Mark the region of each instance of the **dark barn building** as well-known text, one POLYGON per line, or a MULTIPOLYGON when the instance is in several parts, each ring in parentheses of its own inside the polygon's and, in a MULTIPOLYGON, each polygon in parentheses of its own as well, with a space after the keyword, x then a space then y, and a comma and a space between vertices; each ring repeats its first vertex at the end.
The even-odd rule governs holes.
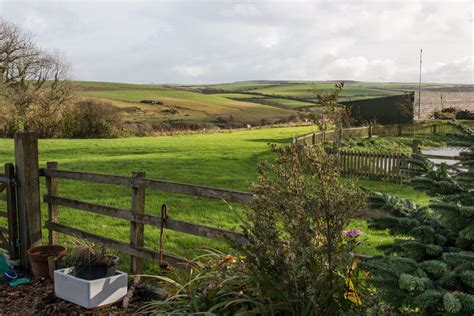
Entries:
POLYGON ((351 116, 359 123, 373 123, 386 125, 393 124, 408 124, 413 122, 414 106, 414 92, 405 94, 369 99, 352 101, 340 102, 342 104, 351 108, 351 116))

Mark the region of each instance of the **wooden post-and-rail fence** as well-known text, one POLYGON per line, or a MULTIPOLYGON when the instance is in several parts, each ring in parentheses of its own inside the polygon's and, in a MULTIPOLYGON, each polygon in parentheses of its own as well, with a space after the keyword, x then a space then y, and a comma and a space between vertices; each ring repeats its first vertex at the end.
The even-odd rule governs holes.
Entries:
POLYGON ((8 211, 0 210, 0 217, 8 217, 8 228, 0 228, 0 246, 8 250, 13 260, 19 256, 22 269, 29 269, 27 250, 43 244, 42 234, 39 177, 45 177, 47 191, 42 200, 48 207, 47 219, 44 224, 48 231, 48 244, 59 244, 59 233, 90 241, 98 245, 116 250, 131 256, 130 269, 132 273, 141 273, 143 269, 143 258, 161 262, 161 259, 176 266, 185 268, 190 265, 187 259, 163 250, 159 251, 144 246, 145 233, 144 226, 147 225, 216 240, 229 239, 241 243, 246 243, 244 236, 238 232, 172 219, 166 212, 166 208, 162 208, 160 216, 145 214, 145 191, 150 190, 194 196, 240 203, 245 205, 251 202, 252 197, 251 193, 235 191, 147 178, 144 172, 134 172, 130 177, 65 170, 61 170, 58 162, 48 162, 45 168, 39 170, 38 155, 38 140, 36 132, 16 133, 14 140, 16 171, 12 164, 5 165, 5 174, 0 174, 0 192, 6 189, 6 194, 0 195, 0 200, 7 201, 8 211), (92 203, 60 196, 60 179, 115 185, 130 188, 130 208, 120 208, 92 203), (127 242, 96 234, 60 223, 60 207, 65 207, 126 220, 130 222, 130 238, 127 242))
MULTIPOLYGON (((16 171, 12 164, 5 165, 5 174, 0 175, 0 192, 6 189, 6 194, 0 195, 0 199, 7 202, 7 211, 0 211, 0 216, 8 217, 8 229, 1 228, 0 246, 9 250, 11 257, 15 260, 19 255, 22 268, 28 268, 27 252, 29 248, 42 244, 42 234, 39 177, 45 177, 47 191, 42 200, 48 207, 48 214, 45 226, 48 231, 48 244, 56 244, 60 241, 57 234, 61 233, 90 241, 102 246, 122 252, 131 256, 130 270, 135 274, 143 271, 143 258, 158 261, 163 259, 174 265, 186 265, 190 262, 184 258, 163 250, 159 251, 144 246, 145 233, 144 226, 147 225, 216 240, 230 239, 240 243, 246 243, 244 236, 237 232, 174 219, 167 215, 165 208, 161 210, 161 216, 145 214, 145 191, 150 190, 237 202, 245 205, 251 202, 252 197, 251 193, 221 189, 147 178, 144 172, 133 172, 130 177, 65 170, 61 170, 58 162, 48 162, 45 168, 39 170, 38 157, 38 142, 36 133, 26 133, 15 134, 15 149, 16 171), (130 189, 130 208, 120 208, 92 203, 60 196, 60 179, 72 181, 79 181, 126 187, 130 189), (130 222, 130 238, 127 242, 96 234, 60 223, 60 207, 65 207, 126 220, 130 222)), ((399 154, 360 153, 335 149, 329 151, 338 156, 344 175, 372 177, 387 180, 402 181, 405 176, 400 170, 406 163, 406 156, 399 154)))
MULTIPOLYGON (((48 244, 56 244, 60 241, 57 234, 61 233, 90 241, 102 246, 116 250, 131 256, 130 270, 134 273, 140 273, 143 269, 143 258, 158 261, 164 259, 175 266, 185 265, 190 262, 184 258, 163 250, 158 251, 144 246, 145 233, 144 226, 147 225, 216 240, 230 239, 240 243, 246 243, 244 236, 237 232, 174 219, 161 209, 161 216, 145 214, 145 191, 150 190, 187 195, 247 204, 253 199, 251 193, 220 189, 147 178, 144 172, 134 172, 130 177, 65 170, 61 170, 58 162, 48 162, 45 168, 39 170, 38 157, 38 142, 36 133, 26 133, 15 134, 15 147, 16 175, 12 163, 6 166, 5 175, 0 177, 0 184, 7 183, 7 193, 5 198, 8 202, 10 212, 0 212, 0 216, 9 216, 8 239, 1 244, 9 249, 14 259, 19 252, 22 268, 28 268, 27 253, 28 248, 42 244, 41 223, 40 192, 39 177, 45 177, 47 191, 42 200, 47 206, 48 215, 45 225, 48 231, 48 244), (130 188, 130 208, 120 208, 92 203, 64 197, 60 195, 60 179, 120 186, 130 188), (89 232, 63 224, 60 220, 60 207, 65 207, 126 220, 130 222, 130 237, 128 242, 89 232)), ((338 155, 346 175, 377 177, 388 180, 393 179, 399 182, 402 178, 400 170, 404 157, 400 155, 378 155, 340 151, 336 150, 334 154, 338 155)))
POLYGON ((306 145, 312 145, 323 144, 336 141, 338 142, 346 138, 357 138, 377 136, 397 136, 415 134, 439 134, 456 132, 457 128, 453 125, 446 122, 443 123, 433 124, 416 123, 412 124, 382 125, 378 125, 359 127, 344 128, 337 130, 331 130, 308 133, 293 138, 293 143, 296 143, 306 145))
POLYGON ((4 173, 0 175, 0 194, 0 200, 5 202, 5 209, 0 210, 0 217, 6 218, 7 227, 0 227, 0 247, 8 251, 11 259, 16 260, 18 259, 18 226, 17 217, 16 196, 15 173, 15 169, 13 163, 7 163, 4 167, 4 173))
POLYGON ((405 180, 409 180, 409 175, 403 171, 407 166, 407 155, 399 153, 381 153, 335 150, 329 150, 329 152, 337 157, 339 162, 341 173, 345 176, 354 176, 400 183, 405 180))
POLYGON ((134 172, 131 177, 109 175, 63 170, 58 169, 58 162, 48 162, 46 168, 41 170, 47 181, 47 194, 43 197, 43 201, 48 204, 48 219, 45 224, 49 231, 51 243, 57 241, 56 232, 65 234, 88 240, 103 246, 131 255, 131 273, 140 273, 143 268, 143 259, 148 259, 159 261, 162 254, 168 263, 176 265, 188 264, 186 259, 165 251, 161 252, 144 247, 144 225, 154 226, 202 237, 218 240, 226 238, 241 242, 245 242, 243 235, 233 231, 172 219, 166 214, 159 216, 145 214, 145 189, 217 199, 248 204, 251 200, 251 193, 219 189, 146 178, 144 172, 134 172), (131 209, 125 209, 85 202, 59 196, 58 190, 59 184, 59 179, 82 181, 129 187, 131 191, 131 209), (61 206, 122 219, 130 221, 130 243, 128 243, 91 233, 59 223, 59 207, 61 206))
MULTIPOLYGON (((6 201, 6 210, 0 210, 0 217, 7 217, 8 228, 0 228, 0 247, 7 249, 12 259, 20 258, 21 267, 28 269, 27 249, 42 244, 41 204, 39 177, 45 177, 47 191, 42 201, 48 205, 48 214, 45 226, 48 230, 48 244, 55 244, 59 242, 58 233, 64 234, 91 241, 99 245, 120 251, 131 256, 131 273, 140 273, 143 269, 143 258, 159 261, 163 258, 168 262, 175 265, 188 265, 189 261, 184 258, 165 251, 157 251, 144 246, 145 233, 144 226, 147 225, 216 240, 226 238, 241 243, 246 243, 244 236, 238 232, 172 219, 166 212, 166 208, 162 208, 160 216, 145 214, 145 191, 150 190, 187 195, 247 204, 253 199, 251 193, 220 189, 147 178, 144 172, 134 172, 130 177, 65 170, 61 170, 57 162, 47 162, 45 169, 39 169, 38 156, 38 139, 36 133, 25 132, 14 134, 15 168, 12 163, 6 164, 4 174, 0 174, 0 194, 0 200, 6 201), (130 208, 120 208, 92 203, 60 196, 60 179, 106 184, 130 188, 130 208), (130 239, 126 242, 68 226, 60 222, 60 206, 126 220, 130 222, 130 239)), ((339 150, 335 148, 328 151, 338 157, 343 175, 368 177, 401 182, 407 177, 401 170, 407 165, 407 156, 400 154, 368 153, 339 150)), ((405 129, 401 126, 379 128, 374 126, 319 133, 313 133, 293 139, 295 143, 316 144, 333 139, 339 140, 356 134, 362 137, 395 133, 399 136, 405 129)), ((412 131, 431 133, 452 131, 450 125, 412 127, 412 131)), ((418 152, 418 144, 413 143, 413 152, 418 152)))

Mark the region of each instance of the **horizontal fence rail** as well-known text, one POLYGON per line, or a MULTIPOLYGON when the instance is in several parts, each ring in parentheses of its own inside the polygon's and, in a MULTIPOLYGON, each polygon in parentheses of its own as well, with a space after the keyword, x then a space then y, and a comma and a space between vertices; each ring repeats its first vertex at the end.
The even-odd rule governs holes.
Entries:
POLYGON ((220 189, 188 184, 167 181, 154 179, 140 178, 91 173, 72 171, 48 169, 47 168, 42 170, 44 176, 51 178, 55 178, 100 183, 131 187, 138 187, 160 191, 164 192, 182 194, 195 196, 216 199, 222 199, 228 201, 246 204, 250 203, 252 197, 251 193, 228 190, 220 189))
POLYGON ((323 144, 348 138, 360 138, 376 136, 397 136, 415 134, 439 134, 456 132, 457 128, 451 124, 447 123, 442 124, 431 124, 381 125, 368 126, 364 127, 346 128, 338 130, 332 130, 309 133, 293 138, 293 143, 296 143, 306 145, 310 145, 323 144))
POLYGON ((241 243, 245 242, 243 235, 235 232, 203 225, 175 220, 167 217, 162 220, 162 218, 158 216, 143 214, 139 216, 135 216, 130 209, 123 209, 75 200, 61 197, 45 195, 43 198, 43 202, 56 205, 85 211, 113 217, 148 225, 159 227, 163 224, 165 228, 202 237, 218 240, 222 240, 224 238, 230 239, 241 243))
POLYGON ((252 197, 251 193, 220 189, 166 181, 162 180, 145 178, 143 173, 136 173, 131 177, 62 170, 57 169, 59 164, 50 161, 47 168, 41 170, 41 174, 46 177, 46 181, 48 193, 43 196, 43 202, 48 204, 48 219, 45 225, 49 232, 49 244, 58 243, 57 232, 88 240, 106 247, 128 254, 132 256, 131 270, 135 273, 142 272, 142 259, 160 260, 161 256, 171 264, 186 268, 190 264, 187 259, 165 251, 160 252, 144 247, 144 234, 143 225, 148 225, 162 229, 166 229, 214 240, 231 240, 237 243, 246 243, 247 241, 241 233, 214 227, 172 219, 162 210, 161 216, 145 214, 144 209, 145 189, 155 190, 172 193, 183 194, 214 199, 220 199, 232 202, 237 202, 245 205, 250 203, 252 197), (58 179, 83 181, 130 187, 132 191, 132 207, 128 209, 119 208, 76 200, 59 196, 58 191, 58 179), (130 222, 130 243, 117 240, 88 232, 59 223, 59 210, 60 206, 126 220, 130 222))

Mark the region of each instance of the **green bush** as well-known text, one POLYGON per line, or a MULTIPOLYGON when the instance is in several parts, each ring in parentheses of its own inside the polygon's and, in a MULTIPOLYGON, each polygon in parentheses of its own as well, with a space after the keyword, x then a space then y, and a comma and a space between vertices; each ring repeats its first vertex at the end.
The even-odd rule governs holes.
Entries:
POLYGON ((62 137, 67 138, 110 138, 119 137, 122 133, 123 122, 121 112, 109 102, 108 102, 89 99, 76 102, 69 107, 65 113, 62 122, 62 137))
POLYGON ((348 224, 350 218, 356 215, 365 202, 362 193, 351 183, 340 181, 338 163, 335 157, 327 154, 321 147, 292 145, 287 147, 274 147, 277 157, 277 164, 262 163, 259 167, 259 175, 257 183, 253 186, 254 198, 251 210, 248 214, 246 232, 249 243, 243 247, 250 273, 260 291, 266 295, 265 304, 275 304, 275 308, 281 305, 295 314, 334 314, 350 308, 351 304, 344 297, 347 286, 348 271, 352 264, 353 239, 344 236, 344 229, 348 224))
POLYGON ((178 274, 172 279, 157 277, 167 283, 170 294, 167 300, 153 302, 144 307, 144 311, 159 314, 166 314, 173 311, 178 314, 202 313, 216 315, 252 314, 259 315, 335 315, 358 310, 361 304, 359 286, 363 276, 357 268, 357 261, 352 254, 359 241, 360 230, 344 231, 351 217, 355 216, 364 204, 364 195, 351 183, 339 180, 338 164, 334 157, 327 155, 322 148, 292 145, 287 147, 273 147, 278 156, 276 164, 262 163, 259 167, 259 178, 253 189, 254 197, 252 208, 248 210, 244 226, 247 243, 233 246, 240 251, 235 255, 227 255, 211 252, 212 259, 203 264, 198 262, 190 274, 178 274))

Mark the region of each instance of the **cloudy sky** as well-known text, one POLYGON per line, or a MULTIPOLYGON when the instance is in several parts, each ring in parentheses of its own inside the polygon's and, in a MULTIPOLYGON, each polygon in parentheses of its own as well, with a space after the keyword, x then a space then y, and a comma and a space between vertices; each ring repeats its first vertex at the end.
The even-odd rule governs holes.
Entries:
POLYGON ((419 51, 423 47, 423 80, 433 82, 474 83, 474 22, 474 2, 453 0, 433 1, 402 0, 394 1, 363 1, 353 0, 337 1, 242 1, 236 0, 192 1, 97 1, 0 0, 0 16, 33 33, 39 45, 48 49, 59 49, 71 64, 73 79, 84 80, 147 83, 209 83, 259 79, 295 79, 314 80, 347 79, 369 81, 418 81, 419 51))

